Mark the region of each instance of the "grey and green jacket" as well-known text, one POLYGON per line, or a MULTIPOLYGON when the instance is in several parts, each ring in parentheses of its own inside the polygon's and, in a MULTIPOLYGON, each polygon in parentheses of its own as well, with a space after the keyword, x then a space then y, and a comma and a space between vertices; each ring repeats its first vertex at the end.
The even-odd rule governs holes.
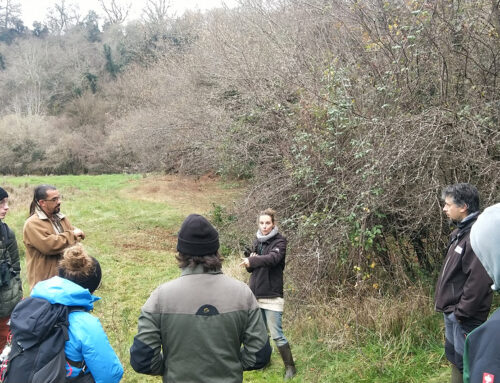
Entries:
POLYGON ((20 262, 18 248, 16 238, 14 233, 4 222, 0 221, 0 319, 9 316, 17 303, 21 300, 23 295, 21 279, 20 278, 20 262))
POLYGON ((136 372, 152 375, 163 375, 163 382, 241 383, 243 378, 243 371, 262 368, 267 365, 270 359, 271 350, 267 333, 256 299, 246 284, 224 275, 222 272, 204 272, 202 266, 183 269, 181 277, 159 286, 151 295, 143 307, 138 322, 138 331, 130 351, 130 363, 136 372))

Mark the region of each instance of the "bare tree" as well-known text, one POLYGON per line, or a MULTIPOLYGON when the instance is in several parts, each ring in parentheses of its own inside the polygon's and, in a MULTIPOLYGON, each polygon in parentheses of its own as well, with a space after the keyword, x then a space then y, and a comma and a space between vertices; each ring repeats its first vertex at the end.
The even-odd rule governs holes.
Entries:
POLYGON ((0 0, 0 27, 7 29, 15 26, 16 21, 21 19, 21 6, 18 1, 10 0, 0 0))
POLYGON ((146 5, 143 9, 143 18, 148 22, 157 24, 165 22, 168 18, 168 12, 171 7, 170 0, 147 0, 146 5))
POLYGON ((68 30, 72 27, 79 23, 81 18, 78 7, 76 5, 67 3, 66 0, 59 0, 53 7, 48 9, 47 22, 48 26, 52 33, 60 35, 68 30))
POLYGON ((132 3, 124 4, 120 4, 115 0, 107 0, 109 1, 102 0, 98 0, 102 8, 106 14, 108 19, 105 21, 109 24, 120 24, 124 22, 128 16, 132 3))

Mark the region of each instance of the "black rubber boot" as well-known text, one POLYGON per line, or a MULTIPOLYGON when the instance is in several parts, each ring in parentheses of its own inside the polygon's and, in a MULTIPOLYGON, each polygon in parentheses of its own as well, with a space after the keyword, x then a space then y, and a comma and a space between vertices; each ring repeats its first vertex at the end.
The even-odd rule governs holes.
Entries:
POLYGON ((286 343, 285 345, 277 347, 283 360, 285 367, 285 373, 284 380, 288 380, 292 378, 296 375, 296 370, 295 365, 291 351, 289 343, 286 343))

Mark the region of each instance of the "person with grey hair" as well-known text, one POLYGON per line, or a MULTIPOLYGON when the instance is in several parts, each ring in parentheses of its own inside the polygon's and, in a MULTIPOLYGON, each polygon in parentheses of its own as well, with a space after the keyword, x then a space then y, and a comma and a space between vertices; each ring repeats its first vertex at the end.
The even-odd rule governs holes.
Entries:
POLYGON ((458 227, 451 233, 446 256, 436 284, 435 301, 435 310, 443 313, 445 326, 445 353, 452 366, 451 379, 452 383, 462 382, 464 344, 466 335, 487 320, 492 300, 491 286, 492 282, 485 269, 475 254, 470 242, 470 231, 479 214, 479 193, 475 187, 467 183, 461 183, 445 187, 442 193, 444 204, 443 210, 452 223, 458 227))
POLYGON ((39 185, 34 190, 33 200, 30 207, 30 215, 24 224, 23 233, 23 239, 26 249, 26 259, 27 279, 31 290, 37 282, 51 278, 57 274, 57 265, 62 256, 63 251, 68 247, 73 245, 79 241, 84 239, 85 235, 83 231, 73 226, 65 215, 60 212, 60 207, 62 202, 62 198, 56 187, 49 185, 39 185))
MULTIPOLYGON (((464 383, 492 383, 500 381, 500 309, 497 309, 486 322, 472 331, 466 338, 464 351, 464 383)), ((471 245, 477 257, 484 267, 489 276, 493 281, 492 290, 496 291, 500 290, 500 203, 487 208, 478 218, 471 230, 470 237, 471 245)))

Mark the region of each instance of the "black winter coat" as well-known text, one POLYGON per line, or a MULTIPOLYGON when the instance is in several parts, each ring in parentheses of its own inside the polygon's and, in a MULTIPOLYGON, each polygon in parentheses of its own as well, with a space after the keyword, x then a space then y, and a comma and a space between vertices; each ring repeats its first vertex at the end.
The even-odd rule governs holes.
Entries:
POLYGON ((18 248, 16 238, 14 232, 4 223, 0 220, 0 262, 4 263, 3 269, 8 275, 8 281, 2 286, 0 286, 0 317, 5 317, 9 316, 17 303, 21 300, 23 295, 21 279, 20 278, 20 262, 18 248))
POLYGON ((471 219, 461 227, 452 232, 446 257, 436 285, 435 302, 436 311, 447 313, 454 312, 457 319, 466 322, 484 322, 487 318, 492 300, 492 293, 491 286, 493 282, 472 249, 470 242, 470 228, 476 219, 471 219))
POLYGON ((247 271, 252 273, 249 284, 252 291, 257 298, 268 298, 283 297, 283 273, 285 266, 287 239, 279 233, 262 244, 256 239, 253 244, 252 251, 258 254, 258 256, 248 257, 250 265, 247 271))

